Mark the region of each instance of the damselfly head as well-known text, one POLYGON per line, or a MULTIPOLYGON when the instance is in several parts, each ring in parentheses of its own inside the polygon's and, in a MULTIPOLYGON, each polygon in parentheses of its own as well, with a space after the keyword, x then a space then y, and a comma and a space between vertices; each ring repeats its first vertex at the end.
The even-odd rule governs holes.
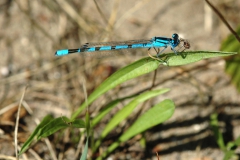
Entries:
POLYGON ((186 49, 190 49, 190 45, 189 41, 184 39, 180 39, 181 42, 182 40, 184 48, 186 49))
POLYGON ((180 38, 180 40, 179 38, 180 42, 178 46, 179 49, 176 51, 181 52, 182 52, 186 50, 186 49, 190 49, 190 44, 188 40, 180 38))

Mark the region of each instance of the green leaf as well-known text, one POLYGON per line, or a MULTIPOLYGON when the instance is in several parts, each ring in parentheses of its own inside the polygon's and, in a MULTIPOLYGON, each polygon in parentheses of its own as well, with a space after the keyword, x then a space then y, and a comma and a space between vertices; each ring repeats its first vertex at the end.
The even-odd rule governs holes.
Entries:
POLYGON ((85 122, 83 120, 79 119, 76 119, 72 121, 68 126, 68 127, 79 128, 86 128, 85 122))
POLYGON ((145 92, 142 94, 141 94, 134 99, 128 104, 114 115, 114 116, 106 126, 103 131, 100 137, 101 137, 95 144, 95 146, 93 150, 94 151, 98 148, 101 143, 102 139, 106 137, 109 132, 115 128, 118 124, 129 116, 135 108, 137 106, 141 103, 151 98, 167 92, 170 90, 168 89, 161 89, 159 90, 154 90, 146 92, 145 92))
POLYGON ((39 130, 38 136, 37 139, 39 140, 41 138, 46 137, 56 132, 61 129, 64 129, 71 126, 74 127, 81 128, 85 128, 85 122, 82 120, 74 120, 70 122, 68 122, 69 120, 67 117, 63 116, 52 120, 39 130))
MULTIPOLYGON (((220 49, 220 50, 230 52, 236 52, 240 53, 240 44, 233 34, 230 34, 222 43, 220 49)), ((237 29, 237 31, 236 31, 239 36, 240 34, 240 25, 237 29)))
POLYGON ((227 145, 227 150, 235 150, 239 145, 240 147, 240 137, 238 137, 235 141, 231 142, 228 142, 227 145))
MULTIPOLYGON (((199 61, 203 59, 215 57, 227 56, 237 54, 233 52, 208 51, 195 51, 193 52, 184 52, 178 55, 173 54, 175 53, 163 54, 161 55, 159 60, 148 58, 144 58, 134 63, 123 68, 116 72, 102 83, 88 98, 88 103, 90 104, 100 96, 111 89, 124 82, 128 80, 150 72, 156 69, 160 65, 158 64, 162 64, 170 66, 174 66, 183 65, 199 61)), ((83 103, 72 116, 72 119, 76 118, 78 114, 87 107, 87 103, 83 103)), ((115 101, 102 115, 98 117, 98 121, 113 107, 119 102, 115 101)))
POLYGON ((226 149, 225 142, 224 144, 223 136, 219 129, 218 121, 217 116, 219 116, 215 113, 211 115, 210 120, 210 124, 212 128, 214 135, 216 139, 217 143, 221 150, 225 151, 226 149))
POLYGON ((98 112, 100 113, 92 119, 92 127, 93 127, 98 123, 99 123, 100 120, 112 110, 110 109, 113 109, 117 104, 126 99, 128 99, 133 98, 137 96, 136 94, 133 95, 117 99, 110 102, 98 112))
POLYGON ((102 139, 103 138, 113 129, 122 121, 131 114, 135 107, 141 103, 151 98, 167 92, 170 90, 168 89, 162 89, 158 90, 154 90, 146 92, 140 95, 134 99, 132 101, 119 111, 118 111, 107 125, 103 131, 101 135, 102 139))
POLYGON ((159 59, 160 58, 165 61, 164 65, 171 66, 175 66, 184 65, 195 62, 205 59, 210 58, 217 57, 228 56, 233 55, 238 53, 234 52, 230 52, 212 51, 192 51, 190 52, 183 52, 176 55, 174 53, 164 54, 160 55, 159 59))
MULTIPOLYGON (((112 75, 101 84, 88 98, 88 102, 90 105, 93 101, 106 92, 120 84, 128 80, 150 72, 158 68, 159 64, 163 64, 165 65, 172 66, 183 65, 199 61, 203 59, 215 57, 216 57, 233 55, 237 53, 231 52, 209 51, 196 51, 192 52, 184 52, 178 55, 176 55, 173 53, 164 54, 160 55, 160 57, 159 61, 148 57, 137 61, 119 70, 112 75)), ((86 102, 82 104, 72 116, 72 119, 75 119, 80 112, 85 109, 87 105, 86 102)))
MULTIPOLYGON (((158 68, 160 62, 147 57, 137 61, 119 70, 113 74, 108 78, 96 89, 94 91, 88 98, 88 104, 91 104, 93 101, 106 92, 120 84, 126 81, 134 78, 139 76, 150 72, 158 68)), ((76 110, 72 116, 72 119, 74 119, 80 114, 82 110, 84 110, 87 106, 86 102, 85 102, 76 110)))
POLYGON ((235 150, 233 149, 237 147, 235 143, 233 142, 228 142, 226 148, 228 150, 235 150))
POLYGON ((240 73, 239 75, 240 71, 240 55, 235 55, 237 56, 234 56, 226 60, 225 72, 229 74, 231 77, 231 81, 236 87, 239 93, 240 91, 240 73))
POLYGON ((223 160, 231 160, 229 159, 234 160, 231 158, 236 157, 234 159, 238 160, 236 159, 238 159, 235 154, 234 151, 229 150, 231 151, 227 151, 226 150, 225 155, 223 160))
POLYGON ((234 142, 237 146, 240 146, 240 135, 234 142))
POLYGON ((88 147, 88 140, 89 138, 87 136, 87 140, 82 154, 80 160, 86 160, 87 159, 88 147))
POLYGON ((93 118, 92 123, 92 127, 93 127, 100 122, 101 119, 110 112, 112 108, 113 108, 120 102, 121 102, 122 99, 117 99, 113 101, 112 101, 105 106, 101 111, 100 109, 100 112, 97 116, 93 118))
POLYGON ((99 160, 106 156, 114 150, 120 145, 120 143, 124 142, 136 135, 146 130, 163 122, 170 118, 174 112, 175 106, 172 100, 165 100, 160 103, 156 105, 151 108, 135 121, 135 123, 126 131, 124 133, 120 138, 109 147, 108 147, 107 151, 102 154, 98 159, 99 160))
POLYGON ((119 139, 119 141, 124 142, 134 136, 142 132, 167 120, 173 115, 175 108, 174 102, 171 100, 165 100, 156 105, 151 108, 140 117, 135 122, 119 139))
POLYGON ((38 140, 43 137, 46 137, 54 133, 60 129, 66 128, 67 127, 71 127, 69 126, 76 128, 84 128, 85 126, 85 122, 79 119, 78 119, 71 121, 66 117, 65 116, 54 119, 52 116, 49 115, 45 117, 44 118, 27 140, 23 145, 19 154, 20 155, 23 153, 27 150, 34 139, 34 137, 37 137, 37 141, 38 140))
POLYGON ((46 115, 48 116, 45 116, 41 122, 36 128, 27 140, 23 145, 19 153, 19 155, 20 155, 26 151, 27 150, 34 139, 34 137, 36 137, 41 128, 51 121, 53 118, 51 115, 46 115))
MULTIPOLYGON (((231 81, 237 88, 240 93, 240 59, 240 54, 239 54, 237 55, 236 55, 226 59, 226 64, 225 69, 226 73, 228 73, 231 77, 231 81)), ((231 52, 236 52, 240 53, 240 44, 233 34, 231 34, 226 38, 228 39, 224 40, 221 46, 221 50, 231 52)), ((240 35, 240 25, 237 30, 237 34, 240 35)))

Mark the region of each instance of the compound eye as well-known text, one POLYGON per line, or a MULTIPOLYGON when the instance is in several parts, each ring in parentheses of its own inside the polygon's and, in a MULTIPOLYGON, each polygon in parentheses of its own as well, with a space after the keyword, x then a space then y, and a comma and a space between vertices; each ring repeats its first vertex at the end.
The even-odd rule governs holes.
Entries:
POLYGON ((173 39, 178 39, 179 35, 178 37, 178 34, 174 33, 172 36, 173 39))

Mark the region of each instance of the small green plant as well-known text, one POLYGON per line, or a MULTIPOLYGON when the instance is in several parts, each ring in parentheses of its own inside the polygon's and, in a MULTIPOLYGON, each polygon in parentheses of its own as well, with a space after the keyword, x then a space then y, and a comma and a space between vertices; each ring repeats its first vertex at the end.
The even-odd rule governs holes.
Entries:
MULTIPOLYGON (((226 73, 228 73, 231 77, 231 81, 236 87, 239 92, 240 92, 240 59, 240 55, 239 54, 226 58, 226 64, 225 69, 226 73)), ((240 53, 240 44, 238 40, 237 40, 233 34, 230 34, 223 42, 220 49, 223 51, 233 52, 237 52, 240 53)), ((240 35, 240 25, 237 30, 237 34, 240 35)))
POLYGON ((228 142, 226 145, 224 142, 223 136, 219 128, 219 126, 217 116, 219 116, 215 113, 211 115, 210 123, 215 137, 217 143, 220 149, 225 153, 224 160, 234 159, 238 159, 237 153, 236 155, 234 152, 239 145, 240 147, 240 135, 235 141, 231 142, 228 142))
MULTIPOLYGON (((87 159, 88 147, 91 129, 94 131, 94 126, 101 122, 104 116, 108 114, 117 104, 127 99, 131 99, 131 101, 127 104, 116 114, 111 118, 101 134, 100 138, 89 147, 95 152, 101 144, 103 139, 121 122, 129 117, 135 108, 140 104, 146 101, 169 91, 169 89, 148 90, 140 94, 136 94, 129 97, 124 97, 120 99, 116 99, 110 102, 104 107, 102 109, 94 119, 90 122, 88 113, 86 116, 87 117, 85 121, 76 118, 81 112, 85 110, 87 106, 93 102, 102 95, 113 88, 129 80, 153 71, 157 69, 160 64, 171 66, 183 65, 199 61, 203 59, 215 57, 227 56, 237 54, 233 52, 205 51, 196 51, 194 52, 185 52, 176 56, 174 53, 164 54, 160 56, 161 60, 158 60, 147 57, 139 60, 119 70, 113 74, 89 95, 88 100, 79 107, 74 113, 70 119, 63 117, 54 118, 49 116, 45 117, 22 147, 22 148, 19 154, 21 154, 27 150, 34 139, 38 140, 54 133, 61 129, 64 129, 68 127, 79 128, 86 128, 87 134, 87 139, 84 150, 82 154, 81 160, 87 159)), ((112 143, 98 158, 99 160, 104 158, 112 152, 122 143, 127 141, 133 137, 167 120, 173 115, 175 108, 174 101, 167 99, 157 104, 156 104, 143 114, 139 116, 119 138, 112 143)))

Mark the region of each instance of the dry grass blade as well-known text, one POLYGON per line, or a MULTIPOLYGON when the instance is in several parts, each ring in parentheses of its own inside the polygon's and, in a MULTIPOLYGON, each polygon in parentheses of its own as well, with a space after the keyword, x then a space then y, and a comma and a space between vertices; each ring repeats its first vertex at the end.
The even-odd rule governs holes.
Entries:
POLYGON ((115 0, 114 3, 114 5, 111 12, 111 15, 108 21, 108 25, 106 30, 111 33, 114 27, 114 24, 117 18, 118 7, 120 2, 120 0, 115 0))
POLYGON ((94 0, 94 3, 98 11, 105 22, 106 24, 108 21, 106 17, 103 13, 101 9, 96 1, 97 0, 94 0))
POLYGON ((69 1, 59 0, 57 1, 56 1, 63 10, 77 23, 82 30, 89 34, 95 33, 94 32, 94 31, 92 27, 93 26, 91 26, 76 12, 68 2, 69 1))
POLYGON ((126 19, 132 14, 139 9, 145 4, 149 2, 151 0, 141 0, 143 1, 138 1, 138 2, 134 7, 129 10, 123 15, 119 18, 115 26, 115 28, 121 27, 120 26, 123 22, 125 19, 126 19))
POLYGON ((51 143, 47 137, 45 140, 45 144, 46 143, 50 153, 53 160, 58 160, 54 150, 51 144, 51 143))
POLYGON ((42 74, 44 72, 54 68, 54 67, 58 67, 56 66, 61 65, 68 62, 70 60, 66 59, 60 59, 55 62, 57 63, 53 63, 51 62, 47 63, 40 68, 35 68, 29 71, 25 71, 18 73, 14 74, 14 75, 4 79, 0 80, 0 84, 5 84, 12 83, 17 81, 22 80, 29 76, 30 75, 32 76, 36 74, 42 74))
POLYGON ((215 8, 214 5, 207 0, 205 0, 208 4, 219 17, 228 28, 238 41, 240 42, 240 38, 236 32, 235 32, 227 21, 224 17, 218 10, 218 9, 215 8))
POLYGON ((15 128, 14 135, 15 149, 16 159, 19 159, 18 152, 18 141, 17 137, 18 133, 19 119, 21 108, 22 103, 24 98, 25 93, 27 89, 27 86, 26 86, 22 95, 21 99, 19 103, 17 115, 16 120, 16 124, 15 128))
POLYGON ((24 7, 19 3, 22 1, 17 2, 19 1, 15 1, 17 4, 19 8, 29 19, 34 26, 38 29, 47 37, 53 42, 55 42, 54 38, 50 35, 48 31, 43 28, 37 21, 37 20, 30 15, 28 10, 23 8, 27 8, 28 7, 24 7))

